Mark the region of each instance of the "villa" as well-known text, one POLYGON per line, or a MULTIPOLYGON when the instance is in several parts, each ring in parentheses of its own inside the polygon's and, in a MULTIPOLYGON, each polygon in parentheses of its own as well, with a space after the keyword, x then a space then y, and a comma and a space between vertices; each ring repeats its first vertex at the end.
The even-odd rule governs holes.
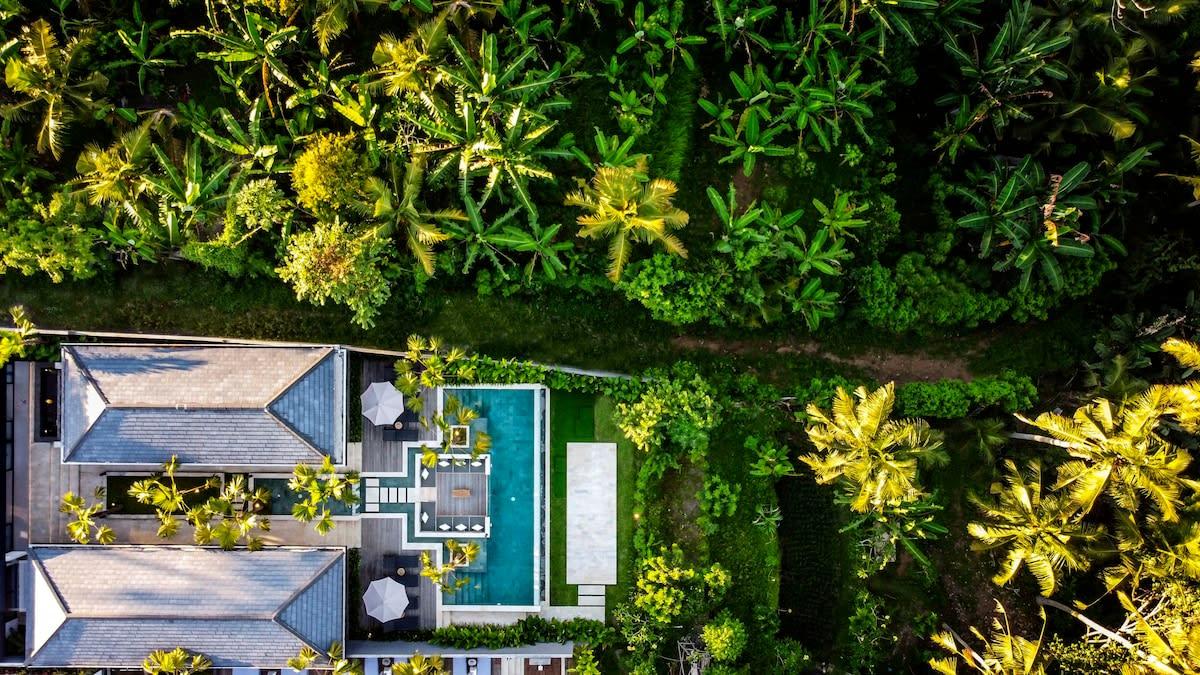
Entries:
POLYGON ((5 367, 6 452, 5 511, 4 664, 51 669, 137 669, 150 651, 182 648, 210 659, 214 668, 237 675, 278 672, 304 647, 323 652, 337 642, 372 675, 417 653, 443 655, 449 671, 456 674, 565 673, 571 662, 571 644, 541 644, 496 651, 447 649, 409 639, 411 632, 461 624, 506 624, 528 617, 606 619, 608 590, 617 583, 616 449, 611 439, 598 439, 586 422, 572 437, 551 438, 555 409, 553 392, 540 385, 452 385, 420 389, 418 403, 394 389, 396 354, 338 346, 180 342, 64 344, 58 363, 12 362, 5 367), (173 456, 179 464, 175 479, 197 485, 245 475, 250 486, 269 490, 270 528, 261 551, 193 546, 186 526, 172 539, 159 539, 154 509, 127 497, 132 482, 154 475, 173 456), (318 465, 327 456, 341 473, 358 471, 357 504, 335 504, 335 528, 325 536, 290 516, 297 497, 287 485, 296 464, 318 465), (57 508, 64 493, 90 496, 100 488, 107 504, 97 518, 115 533, 114 545, 75 544, 66 531, 71 517, 57 508), (477 544, 479 553, 454 575, 466 581, 452 593, 420 574, 422 553, 439 565, 451 554, 447 541, 477 544), (475 412, 465 425, 429 423, 456 405, 475 412), (551 602, 551 577, 572 588, 570 602, 551 602), (488 448, 472 450, 474 439, 490 438, 488 448), (23 634, 24 652, 13 648, 23 634))

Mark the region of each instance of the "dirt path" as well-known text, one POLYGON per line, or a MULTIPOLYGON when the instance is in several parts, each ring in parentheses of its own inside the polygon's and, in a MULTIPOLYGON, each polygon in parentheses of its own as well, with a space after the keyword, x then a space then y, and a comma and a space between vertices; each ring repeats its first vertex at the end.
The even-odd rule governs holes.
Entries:
POLYGON ((745 340, 730 341, 682 336, 677 336, 672 342, 677 348, 707 351, 718 354, 729 355, 760 353, 771 351, 781 354, 793 353, 819 357, 832 362, 861 369, 879 382, 894 381, 898 383, 947 379, 971 380, 973 376, 968 366, 971 355, 983 345, 976 343, 971 348, 951 354, 934 354, 920 351, 894 352, 878 349, 870 349, 859 354, 842 356, 826 352, 818 341, 745 340))

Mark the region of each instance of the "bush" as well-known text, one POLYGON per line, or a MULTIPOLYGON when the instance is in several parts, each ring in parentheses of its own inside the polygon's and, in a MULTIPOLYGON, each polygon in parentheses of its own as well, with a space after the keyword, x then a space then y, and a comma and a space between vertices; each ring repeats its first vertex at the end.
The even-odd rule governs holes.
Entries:
POLYGON ((946 379, 935 382, 910 382, 897 389, 897 407, 906 416, 949 419, 965 418, 975 409, 996 406, 1007 412, 1015 412, 1031 407, 1037 398, 1037 390, 1032 380, 1027 376, 1009 370, 998 376, 989 376, 967 381, 946 379))
POLYGON ((743 623, 734 617, 727 611, 723 611, 714 619, 702 628, 702 638, 710 653, 715 660, 728 663, 736 661, 741 655, 747 641, 747 634, 743 623))
POLYGON ((549 620, 534 616, 523 619, 512 625, 468 624, 444 626, 433 631, 430 642, 436 645, 458 649, 504 649, 544 642, 576 642, 596 648, 602 648, 612 644, 615 636, 612 629, 605 626, 603 622, 585 619, 573 619, 565 621, 554 619, 549 620))
POLYGON ((357 148, 354 135, 323 133, 314 138, 296 160, 292 173, 292 178, 299 204, 315 214, 329 215, 348 209, 355 203, 369 175, 369 168, 357 148))

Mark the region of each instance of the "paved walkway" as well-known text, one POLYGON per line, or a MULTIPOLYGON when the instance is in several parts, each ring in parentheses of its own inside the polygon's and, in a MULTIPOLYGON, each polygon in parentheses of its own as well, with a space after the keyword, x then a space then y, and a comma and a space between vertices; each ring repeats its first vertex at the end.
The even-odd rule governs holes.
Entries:
POLYGON ((580 586, 580 604, 590 604, 597 597, 603 602, 603 586, 616 584, 617 568, 616 493, 617 466, 616 443, 567 443, 566 561, 566 583, 580 586), (585 594, 585 589, 590 589, 600 592, 585 594))

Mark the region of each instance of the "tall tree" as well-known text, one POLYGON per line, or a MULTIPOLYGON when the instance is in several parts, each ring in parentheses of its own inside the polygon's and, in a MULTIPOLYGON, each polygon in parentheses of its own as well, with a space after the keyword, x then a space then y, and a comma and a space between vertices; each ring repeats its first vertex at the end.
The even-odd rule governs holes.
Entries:
POLYGON ((815 472, 817 481, 824 484, 839 481, 844 485, 853 511, 883 513, 894 506, 918 500, 924 493, 918 481, 918 464, 938 464, 946 461, 940 434, 931 430, 923 419, 890 420, 895 401, 894 382, 871 392, 860 386, 852 395, 840 387, 835 394, 831 411, 827 412, 814 404, 809 404, 806 412, 811 422, 806 430, 810 440, 820 453, 811 453, 800 458, 815 472))
POLYGON ((1004 460, 1005 474, 1002 481, 992 485, 991 491, 996 500, 972 499, 983 515, 983 520, 969 523, 968 532, 977 540, 972 546, 975 550, 998 551, 1005 557, 1000 570, 992 579, 999 585, 1008 584, 1023 567, 1028 567, 1035 577, 1043 594, 1052 595, 1057 588, 1062 568, 1075 571, 1086 569, 1091 564, 1090 549, 1103 535, 1102 530, 1082 522, 1078 504, 1064 495, 1043 491, 1041 465, 1036 460, 1029 463, 1023 474, 1012 460, 1004 460))
POLYGON ((21 55, 10 57, 5 64, 5 84, 26 99, 0 107, 0 114, 7 118, 20 117, 33 110, 39 109, 40 120, 36 148, 41 154, 50 151, 56 159, 61 158, 67 129, 75 119, 102 111, 107 107, 103 99, 95 98, 107 88, 108 80, 101 73, 91 72, 81 77, 77 74, 84 48, 94 36, 90 30, 83 30, 61 46, 49 23, 43 18, 23 27, 17 40, 21 46, 21 55))
POLYGON ((581 184, 579 190, 568 195, 565 204, 582 208, 586 212, 576 218, 581 228, 578 236, 589 238, 609 238, 609 279, 617 282, 630 256, 630 249, 634 243, 660 243, 671 254, 687 257, 687 250, 683 244, 672 232, 688 224, 689 215, 672 204, 678 187, 671 181, 660 178, 647 181, 632 167, 599 167, 589 184, 581 184))

